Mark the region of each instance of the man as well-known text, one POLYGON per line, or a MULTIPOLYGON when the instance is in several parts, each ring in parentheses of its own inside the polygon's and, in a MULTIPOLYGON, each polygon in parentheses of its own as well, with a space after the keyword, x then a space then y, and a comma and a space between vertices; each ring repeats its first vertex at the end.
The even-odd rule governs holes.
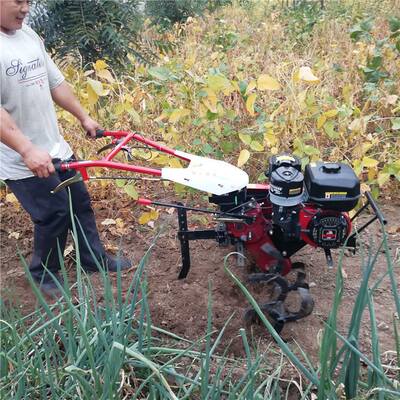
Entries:
MULTIPOLYGON (((71 149, 59 132, 53 101, 76 117, 80 122, 84 130, 93 137, 100 124, 89 117, 73 94, 61 73, 46 52, 42 42, 34 31, 22 23, 29 10, 29 0, 0 0, 0 48, 1 104, 0 115, 0 179, 5 180, 8 186, 31 217, 34 224, 34 249, 30 267, 31 274, 46 294, 57 294, 57 285, 47 272, 44 266, 55 275, 56 279, 61 280, 58 272, 60 268, 59 252, 63 253, 68 231, 71 227, 71 217, 69 213, 69 196, 66 189, 55 194, 49 193, 61 182, 76 173, 71 171, 56 173, 51 158, 65 159, 73 156, 71 149)), ((112 271, 131 267, 127 259, 118 259, 106 253, 100 241, 90 200, 85 185, 81 182, 70 186, 70 190, 77 230, 81 262, 86 271, 96 271, 98 265, 92 255, 91 250, 98 262, 112 271)))

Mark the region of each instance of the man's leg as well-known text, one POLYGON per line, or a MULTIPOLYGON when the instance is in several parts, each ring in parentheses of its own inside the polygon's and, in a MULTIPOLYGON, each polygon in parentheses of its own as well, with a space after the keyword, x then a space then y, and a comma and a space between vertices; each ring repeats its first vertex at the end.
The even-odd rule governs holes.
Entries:
MULTIPOLYGON (((105 252, 104 247, 101 243, 96 225, 96 222, 93 210, 91 206, 90 198, 86 186, 82 181, 69 186, 71 195, 75 223, 78 235, 78 242, 80 254, 80 258, 83 268, 89 271, 98 271, 96 260, 102 266, 107 268, 110 271, 116 271, 119 269, 125 269, 130 268, 132 264, 128 259, 114 256, 105 252)), ((71 176, 75 173, 70 171, 60 174, 61 179, 64 180, 71 176)))
MULTIPOLYGON (((101 265, 104 262, 106 255, 104 248, 100 240, 96 224, 95 216, 91 204, 90 197, 85 184, 82 182, 77 182, 68 187, 71 193, 72 207, 72 211, 74 215, 74 219, 78 236, 78 243, 81 263, 85 269, 92 270, 97 270, 95 258, 101 265)), ((60 172, 61 181, 67 179, 76 173, 73 171, 60 172)))
POLYGON ((54 194, 49 193, 61 182, 57 174, 54 174, 47 178, 43 178, 33 177, 16 181, 8 180, 7 184, 19 201, 24 209, 29 213, 34 224, 34 248, 33 255, 30 265, 30 271, 35 280, 40 281, 48 281, 52 279, 45 272, 43 265, 46 265, 47 269, 54 273, 58 271, 60 267, 58 246, 60 249, 62 258, 70 221, 67 194, 65 190, 54 194))

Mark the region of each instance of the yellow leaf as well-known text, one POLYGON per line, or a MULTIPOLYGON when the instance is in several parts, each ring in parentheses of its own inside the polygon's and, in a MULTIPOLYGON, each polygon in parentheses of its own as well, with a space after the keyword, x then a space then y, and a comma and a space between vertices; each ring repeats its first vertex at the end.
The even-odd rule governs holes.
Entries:
POLYGON ((366 127, 366 120, 363 118, 355 118, 350 124, 348 128, 352 131, 354 132, 358 132, 362 133, 365 131, 366 127))
POLYGON ((89 78, 87 78, 87 83, 89 88, 90 87, 97 95, 98 96, 102 96, 104 91, 103 86, 103 84, 99 81, 89 78))
POLYGON ((117 218, 116 221, 116 226, 119 228, 124 228, 125 224, 123 220, 121 218, 117 218))
POLYGON ((185 63, 185 68, 187 69, 191 69, 194 64, 196 59, 196 54, 194 53, 192 53, 186 58, 185 63))
POLYGON ((335 117, 338 113, 338 110, 334 109, 327 111, 323 114, 327 119, 335 117))
POLYGON ((376 178, 377 172, 376 168, 369 168, 368 171, 368 180, 371 181, 376 178))
POLYGON ((181 109, 177 109, 173 110, 169 117, 169 122, 174 123, 178 122, 180 119, 186 116, 190 115, 190 110, 183 108, 181 109))
POLYGON ((391 174, 387 173, 380 172, 378 175, 377 181, 379 186, 383 186, 389 179, 391 174))
POLYGON ((342 90, 342 95, 344 100, 347 105, 351 105, 352 95, 352 85, 348 84, 344 86, 342 90))
POLYGON ((253 93, 249 95, 246 101, 246 108, 249 113, 251 116, 255 116, 254 106, 257 95, 254 93, 253 93))
POLYGON ((157 210, 151 210, 150 212, 146 212, 142 213, 138 220, 139 224, 144 225, 150 222, 151 221, 157 220, 159 215, 157 210))
POLYGON ((96 104, 99 98, 99 97, 96 93, 89 84, 87 87, 87 91, 88 99, 89 104, 93 105, 96 104))
POLYGON ((231 81, 231 83, 233 87, 236 91, 240 93, 240 88, 237 82, 238 81, 231 81))
POLYGON ((246 89, 245 95, 248 95, 252 90, 256 88, 257 84, 258 83, 254 80, 250 81, 246 89))
POLYGON ((297 82, 301 80, 302 81, 313 84, 320 82, 320 79, 314 75, 314 74, 310 67, 300 67, 300 69, 295 73, 294 77, 294 81, 297 82))
POLYGON ((205 88, 204 90, 207 94, 207 97, 203 98, 202 100, 205 106, 213 113, 217 113, 217 98, 216 94, 213 90, 209 88, 205 88))
POLYGON ((94 65, 94 67, 96 71, 97 72, 98 72, 107 68, 108 67, 107 63, 103 60, 97 60, 94 65))
POLYGON ((182 168, 182 163, 178 160, 180 159, 174 158, 168 158, 168 163, 169 167, 174 168, 182 168))
POLYGON ((220 74, 216 75, 211 75, 207 77, 207 83, 209 87, 217 93, 221 91, 223 91, 225 95, 229 95, 234 89, 230 82, 224 75, 220 74))
POLYGON ((272 129, 268 129, 264 134, 264 140, 266 144, 270 147, 274 146, 276 145, 278 141, 272 129))
POLYGON ((117 103, 114 107, 114 114, 118 116, 125 112, 126 111, 125 104, 126 103, 117 103))
POLYGON ((12 193, 8 193, 10 194, 7 194, 5 198, 6 202, 13 203, 17 203, 18 201, 14 194, 12 193))
POLYGON ((115 80, 113 76, 112 75, 109 70, 105 69, 100 69, 102 70, 97 71, 97 76, 111 83, 115 82, 115 80))
POLYGON ((279 90, 281 87, 278 81, 274 78, 269 75, 263 74, 259 76, 257 83, 257 88, 260 90, 279 90))
POLYGON ((250 135, 242 133, 239 133, 238 135, 240 140, 247 145, 251 145, 250 144, 252 140, 250 135))
POLYGON ((239 168, 243 166, 248 160, 250 157, 250 152, 246 149, 242 149, 240 153, 238 159, 237 165, 239 168))
POLYGON ((299 107, 302 109, 306 108, 307 106, 306 101, 307 93, 307 89, 303 91, 302 91, 297 95, 297 99, 299 107))
POLYGON ((373 143, 369 142, 364 142, 362 145, 362 154, 365 154, 373 145, 373 143))
POLYGON ((325 123, 326 121, 326 116, 323 114, 319 116, 317 120, 317 129, 321 129, 325 123))
POLYGON ((250 144, 250 148, 255 151, 263 151, 264 149, 264 147, 261 143, 257 141, 252 141, 250 144))
POLYGON ((362 162, 363 167, 370 168, 375 168, 378 164, 379 163, 378 160, 367 157, 363 157, 362 162))

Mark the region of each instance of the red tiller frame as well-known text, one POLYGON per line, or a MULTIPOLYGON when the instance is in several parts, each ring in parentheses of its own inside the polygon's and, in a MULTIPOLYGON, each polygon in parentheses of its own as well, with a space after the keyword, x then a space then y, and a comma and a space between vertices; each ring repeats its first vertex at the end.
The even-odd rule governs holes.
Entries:
POLYGON ((61 171, 71 170, 72 169, 80 172, 83 180, 85 181, 89 179, 87 169, 93 167, 97 167, 114 169, 133 172, 146 174, 156 176, 161 176, 162 173, 160 169, 149 168, 112 161, 116 154, 128 143, 133 140, 137 141, 157 150, 181 159, 185 161, 190 161, 190 159, 180 154, 175 150, 151 140, 147 139, 136 133, 125 131, 97 131, 96 138, 111 137, 115 139, 120 139, 124 138, 112 151, 100 160, 80 161, 73 161, 61 162, 60 167, 61 171))

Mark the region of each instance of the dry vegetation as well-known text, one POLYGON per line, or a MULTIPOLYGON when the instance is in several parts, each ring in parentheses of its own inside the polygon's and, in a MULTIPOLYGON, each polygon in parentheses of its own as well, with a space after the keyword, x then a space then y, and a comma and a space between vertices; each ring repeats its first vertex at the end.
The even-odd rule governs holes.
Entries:
MULTIPOLYGON (((377 196, 381 190, 397 195, 400 178, 400 6, 398 0, 360 0, 326 1, 326 10, 303 8, 285 9, 280 2, 247 0, 200 18, 194 18, 162 35, 175 45, 169 53, 160 53, 157 66, 147 66, 132 60, 123 72, 114 72, 103 59, 86 66, 64 66, 64 73, 85 106, 106 129, 138 130, 147 137, 185 151, 227 160, 244 168, 254 182, 261 181, 268 156, 283 151, 295 152, 305 163, 317 159, 349 162, 377 196)), ((321 343, 320 359, 316 366, 301 350, 294 351, 276 336, 281 349, 280 355, 250 349, 246 332, 240 330, 246 360, 233 360, 215 352, 221 338, 211 341, 212 318, 210 305, 207 333, 194 344, 146 324, 150 320, 145 281, 142 275, 147 255, 137 270, 125 299, 121 296, 119 275, 115 288, 105 274, 101 279, 105 300, 101 305, 94 302, 92 282, 82 276, 79 267, 74 297, 66 285, 66 301, 49 306, 38 290, 34 288, 40 307, 28 317, 22 317, 17 310, 3 307, 4 315, 0 325, 2 345, 0 374, 3 398, 27 399, 162 398, 218 399, 307 398, 399 398, 398 356, 400 351, 398 316, 393 317, 396 347, 391 353, 390 366, 385 365, 379 352, 373 301, 374 288, 369 280, 376 258, 369 253, 348 336, 340 342, 336 331, 337 311, 342 296, 343 278, 339 264, 334 302, 321 343), (368 309, 370 314, 371 354, 363 355, 357 348, 362 313, 368 309), (272 358, 279 360, 274 371, 268 364, 272 358), (367 374, 359 370, 361 364, 367 367, 367 374), (284 369, 294 372, 290 379, 284 369)), ((79 157, 85 159, 97 157, 94 144, 82 136, 75 119, 59 109, 60 122, 64 133, 79 157)), ((107 199, 111 206, 124 197, 141 195, 142 185, 118 182, 91 183, 93 197, 107 199)), ((384 237, 377 253, 383 249, 388 258, 386 276, 391 278, 392 300, 398 312, 400 306, 396 283, 398 267, 384 237)), ((149 154, 140 149, 133 151, 138 163, 178 166, 177 162, 157 153, 149 154)), ((193 191, 175 186, 175 196, 194 196, 193 191)), ((158 217, 158 212, 141 219, 144 225, 158 217)), ((1 201, 14 202, 3 187, 1 201)), ((150 39, 161 35, 149 28, 145 33, 150 39)))

